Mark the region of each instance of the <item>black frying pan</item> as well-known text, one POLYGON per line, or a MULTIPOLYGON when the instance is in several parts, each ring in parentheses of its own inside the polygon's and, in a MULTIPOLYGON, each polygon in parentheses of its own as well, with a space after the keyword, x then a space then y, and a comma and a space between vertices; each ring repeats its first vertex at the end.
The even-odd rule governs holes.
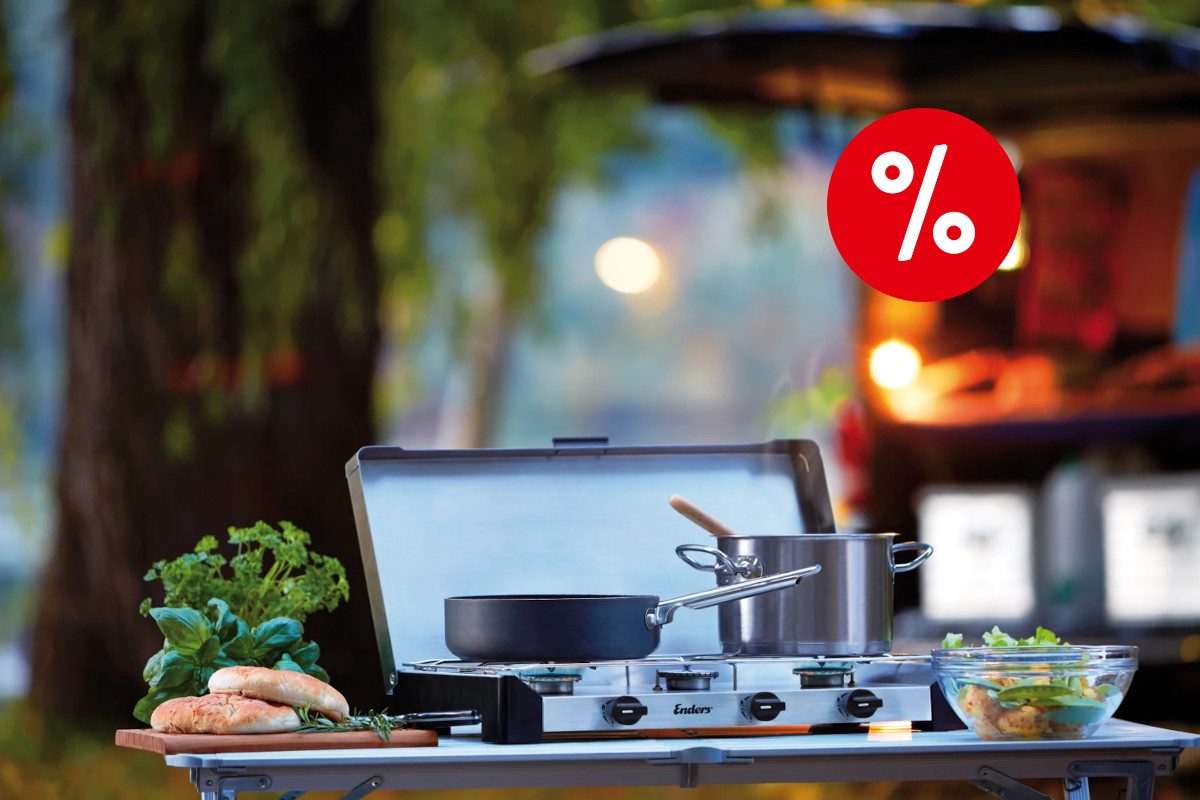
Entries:
POLYGON ((571 662, 642 658, 655 650, 660 642, 660 627, 670 622, 678 607, 703 608, 793 586, 822 568, 814 566, 720 587, 664 601, 653 595, 507 595, 451 597, 444 600, 446 642, 450 651, 461 659, 472 661, 544 661, 571 662))

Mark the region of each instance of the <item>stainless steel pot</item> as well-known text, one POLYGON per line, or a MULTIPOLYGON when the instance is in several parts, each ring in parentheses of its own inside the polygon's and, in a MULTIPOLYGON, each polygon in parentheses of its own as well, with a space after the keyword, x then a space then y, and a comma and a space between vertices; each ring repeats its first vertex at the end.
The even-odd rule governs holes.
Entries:
POLYGON ((717 548, 688 544, 675 548, 679 557, 695 568, 716 573, 719 586, 736 583, 812 564, 821 564, 821 571, 790 591, 753 597, 722 605, 719 610, 720 637, 724 653, 754 655, 845 656, 879 655, 891 652, 892 638, 894 574, 913 570, 931 555, 934 548, 924 543, 894 543, 895 533, 855 533, 851 534, 807 534, 792 536, 720 536, 717 548), (895 553, 918 551, 915 559, 897 565, 895 553), (695 560, 692 553, 702 553, 713 558, 713 564, 695 560))

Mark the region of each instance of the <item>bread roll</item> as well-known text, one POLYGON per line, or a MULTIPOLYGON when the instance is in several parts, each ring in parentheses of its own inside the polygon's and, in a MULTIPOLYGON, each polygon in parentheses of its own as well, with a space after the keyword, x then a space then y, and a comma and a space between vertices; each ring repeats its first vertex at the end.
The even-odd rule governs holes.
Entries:
POLYGON ((308 706, 311 710, 319 712, 335 721, 341 721, 349 715, 348 703, 342 694, 325 682, 304 673, 260 667, 242 666, 233 666, 220 669, 213 673, 208 682, 209 691, 215 693, 236 694, 291 706, 308 706))
POLYGON ((275 733, 296 730, 300 725, 299 717, 292 708, 248 697, 230 694, 211 694, 198 697, 184 697, 168 700, 159 705, 152 714, 151 725, 156 731, 191 734, 244 734, 275 733))

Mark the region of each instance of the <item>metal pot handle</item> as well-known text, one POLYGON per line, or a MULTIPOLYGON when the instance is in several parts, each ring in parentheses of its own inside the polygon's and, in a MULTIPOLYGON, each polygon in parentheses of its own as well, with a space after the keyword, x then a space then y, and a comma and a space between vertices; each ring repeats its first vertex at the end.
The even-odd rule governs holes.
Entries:
POLYGON ((892 549, 893 557, 896 553, 908 551, 922 551, 909 562, 894 565, 894 572, 898 573, 907 572, 915 569, 932 555, 933 551, 933 547, 929 544, 917 542, 903 543, 893 545, 892 549))
POLYGON ((657 606, 646 609, 645 622, 647 628, 652 630, 668 623, 672 620, 676 610, 681 607, 700 609, 773 591, 780 590, 799 583, 806 577, 820 573, 821 565, 813 565, 808 567, 742 582, 735 583, 683 596, 662 601, 657 606))
POLYGON ((731 558, 726 554, 718 549, 701 545, 685 544, 676 547, 675 551, 680 559, 697 570, 713 572, 720 576, 727 577, 738 576, 751 579, 761 577, 764 571, 760 560, 754 555, 738 556, 736 560, 731 558), (701 563, 688 556, 687 552, 697 552, 709 555, 715 559, 715 563, 710 565, 701 563))

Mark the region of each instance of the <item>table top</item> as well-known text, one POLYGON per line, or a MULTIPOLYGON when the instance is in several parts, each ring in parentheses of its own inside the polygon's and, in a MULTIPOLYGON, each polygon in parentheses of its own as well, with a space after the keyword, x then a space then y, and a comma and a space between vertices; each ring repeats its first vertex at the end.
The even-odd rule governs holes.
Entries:
POLYGON ((1113 719, 1108 721, 1094 736, 1082 740, 997 742, 983 740, 968 731, 810 734, 756 737, 653 739, 553 742, 519 745, 488 744, 469 736, 443 736, 436 747, 418 748, 199 754, 179 754, 164 757, 169 766, 211 769, 244 768, 252 770, 302 766, 306 768, 358 766, 545 763, 579 761, 615 761, 652 760, 658 762, 719 763, 744 759, 805 758, 852 755, 867 756, 1009 756, 1052 754, 1086 759, 1126 752, 1176 751, 1200 746, 1200 736, 1113 719))

